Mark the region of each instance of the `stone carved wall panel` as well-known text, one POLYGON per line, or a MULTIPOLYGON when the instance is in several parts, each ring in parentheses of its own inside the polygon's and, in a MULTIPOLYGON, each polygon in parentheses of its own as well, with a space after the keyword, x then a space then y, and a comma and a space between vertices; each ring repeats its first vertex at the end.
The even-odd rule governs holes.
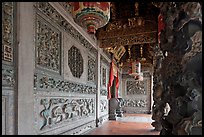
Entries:
POLYGON ((73 76, 79 78, 80 78, 84 70, 83 71, 83 67, 84 63, 83 58, 81 54, 79 49, 74 46, 73 46, 69 49, 68 54, 68 65, 71 71, 73 76))
POLYGON ((15 122, 14 124, 15 119, 14 104, 14 92, 13 90, 9 90, 3 89, 2 92, 2 135, 14 135, 15 133, 15 122))
MULTIPOLYGON (((123 85, 122 88, 123 93, 122 94, 124 100, 124 104, 122 107, 125 113, 148 113, 150 112, 151 102, 151 97, 150 99, 151 93, 151 85, 150 80, 151 82, 150 74, 147 74, 143 75, 144 77, 143 81, 138 81, 125 74, 123 74, 122 77, 123 77, 122 84, 123 85)), ((146 71, 145 73, 147 73, 146 71)))
POLYGON ((2 135, 5 135, 6 133, 6 120, 7 122, 6 117, 6 97, 3 97, 2 95, 2 135))
POLYGON ((127 87, 126 85, 127 90, 126 88, 127 92, 127 95, 144 94, 145 96, 147 93, 145 86, 145 82, 143 81, 127 81, 127 87))
POLYGON ((14 75, 16 72, 14 68, 14 55, 15 51, 16 31, 16 26, 14 25, 16 22, 16 3, 12 2, 3 2, 2 5, 2 135, 11 135, 15 134, 15 125, 14 120, 15 122, 14 99, 14 87, 16 83, 15 75, 14 75))
MULTIPOLYGON (((95 127, 95 104, 95 100, 96 88, 95 84, 86 82, 95 82, 95 76, 93 76, 94 68, 92 67, 95 61, 92 60, 88 62, 89 58, 87 55, 91 54, 94 60, 97 55, 97 49, 72 26, 60 13, 60 12, 65 10, 60 8, 56 10, 54 7, 58 8, 58 4, 54 4, 46 2, 36 2, 34 6, 36 11, 36 14, 42 17, 43 23, 47 23, 52 24, 48 26, 54 31, 60 33, 60 42, 62 54, 59 55, 60 59, 59 59, 62 64, 59 68, 62 74, 50 73, 51 72, 44 69, 38 69, 39 67, 35 70, 33 82, 34 82, 34 95, 38 95, 35 98, 35 106, 34 104, 36 131, 40 134, 64 134, 62 135, 71 134, 82 134, 86 131, 91 129, 95 127), (80 73, 79 74, 71 72, 70 65, 74 62, 79 63, 78 59, 69 63, 70 60, 68 56, 73 54, 68 51, 74 46, 80 52, 83 59, 82 71, 76 71, 80 73), (90 76, 88 79, 88 68, 91 70, 90 76), (88 64, 92 64, 91 66, 88 64)), ((65 3, 60 3, 59 7, 60 6, 64 6, 65 3)), ((103 112, 106 113, 105 109, 103 105, 103 112)), ((79 57, 77 53, 73 56, 79 57)))
POLYGON ((129 98, 128 99, 124 99, 123 106, 122 105, 122 110, 123 112, 129 114, 133 114, 135 113, 138 114, 136 113, 140 114, 149 113, 149 103, 147 99, 145 99, 131 98, 133 99, 129 98))
POLYGON ((137 99, 125 99, 124 102, 124 107, 140 107, 145 108, 147 105, 147 100, 137 99))
POLYGON ((107 96, 108 90, 107 92, 107 88, 109 77, 109 67, 107 67, 111 64, 105 59, 106 58, 101 55, 100 58, 101 62, 100 63, 100 82, 101 80, 100 84, 101 86, 100 95, 105 96, 107 96))
POLYGON ((14 76, 14 72, 13 67, 5 65, 2 65, 2 86, 5 87, 13 87, 15 82, 14 76))
POLYGON ((49 23, 43 19, 38 15, 37 14, 36 21, 36 63, 37 67, 38 67, 60 73, 61 64, 60 59, 61 61, 61 33, 53 26, 49 23))
POLYGON ((95 104, 95 100, 94 98, 90 98, 62 97, 35 97, 35 102, 38 107, 37 111, 34 113, 38 113, 36 115, 36 127, 38 131, 42 133, 47 131, 53 129, 60 127, 66 124, 72 124, 85 118, 92 117, 94 117, 95 113, 95 108, 94 110, 95 104))
POLYGON ((92 57, 89 55, 88 58, 88 81, 95 83, 96 81, 95 82, 96 76, 96 72, 95 74, 96 70, 96 60, 92 57))
POLYGON ((106 68, 102 67, 102 74, 101 72, 102 76, 102 86, 107 87, 107 84, 106 80, 107 82, 106 72, 106 68))
POLYGON ((12 64, 13 60, 13 52, 14 36, 14 25, 13 27, 14 21, 14 3, 12 2, 3 2, 2 5, 2 61, 11 62, 12 64))
POLYGON ((101 99, 100 102, 100 109, 101 113, 107 112, 108 110, 108 100, 106 99, 101 99))
POLYGON ((33 88, 37 90, 42 90, 50 92, 65 92, 69 93, 84 94, 96 94, 96 87, 94 87, 82 84, 69 81, 63 80, 59 78, 56 78, 52 76, 44 75, 37 73, 35 76, 34 85, 37 86, 33 88))
POLYGON ((97 51, 83 36, 68 22, 48 3, 46 2, 36 2, 35 7, 46 16, 52 21, 55 23, 65 31, 69 33, 72 37, 76 39, 76 41, 79 41, 82 45, 83 46, 91 52, 95 54, 96 55, 97 55, 97 51))

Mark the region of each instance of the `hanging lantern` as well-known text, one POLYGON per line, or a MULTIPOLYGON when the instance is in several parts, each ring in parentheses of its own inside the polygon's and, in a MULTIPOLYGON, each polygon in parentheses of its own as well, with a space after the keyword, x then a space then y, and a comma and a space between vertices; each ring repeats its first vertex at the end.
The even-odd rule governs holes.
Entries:
POLYGON ((141 72, 141 63, 138 61, 132 61, 131 63, 130 72, 129 70, 129 75, 136 76, 140 74, 141 72))
POLYGON ((140 73, 139 74, 135 76, 135 80, 142 81, 143 81, 143 73, 142 72, 140 73))
POLYGON ((108 22, 110 18, 110 2, 71 2, 72 10, 72 15, 76 23, 84 28, 86 28, 88 33, 93 34, 95 34, 97 29, 102 27, 106 25, 108 22))

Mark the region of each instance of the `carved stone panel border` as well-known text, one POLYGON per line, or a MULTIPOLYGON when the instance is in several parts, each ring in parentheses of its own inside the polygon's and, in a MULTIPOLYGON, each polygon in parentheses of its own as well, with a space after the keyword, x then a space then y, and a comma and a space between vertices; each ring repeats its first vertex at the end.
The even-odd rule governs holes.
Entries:
POLYGON ((14 91, 12 90, 4 90, 3 88, 2 93, 2 136, 3 134, 8 135, 14 135, 15 133, 15 126, 14 121, 15 117, 13 116, 15 116, 14 109, 14 91))
POLYGON ((100 81, 101 87, 100 94, 103 96, 107 96, 108 90, 107 92, 107 88, 109 77, 109 68, 110 64, 105 58, 105 56, 104 58, 102 54, 100 57, 101 62, 100 63, 100 79, 101 83, 100 81))
POLYGON ((3 2, 2 5, 2 61, 4 62, 11 63, 12 65, 13 61, 13 55, 14 33, 14 9, 15 4, 12 2, 3 2))
POLYGON ((95 98, 87 97, 54 97, 36 96, 35 99, 35 127, 37 131, 41 134, 55 129, 64 127, 68 129, 65 130, 69 130, 75 128, 76 125, 70 127, 69 125, 72 125, 78 123, 79 125, 83 123, 84 122, 80 122, 81 120, 88 119, 93 119, 95 116, 95 98))
POLYGON ((88 81, 94 83, 96 82, 96 59, 90 55, 88 55, 88 81))
POLYGON ((106 99, 100 99, 100 115, 107 114, 108 112, 108 100, 106 99))
POLYGON ((43 69, 56 72, 56 73, 60 74, 61 64, 61 34, 59 30, 53 26, 48 22, 37 14, 36 15, 36 33, 35 37, 36 51, 36 63, 37 67, 43 69))
POLYGON ((124 99, 124 107, 141 107, 143 108, 147 107, 147 100, 145 99, 124 99))
POLYGON ((42 91, 53 92, 65 92, 69 93, 84 94, 96 94, 96 88, 95 86, 91 86, 78 83, 68 81, 64 80, 60 79, 62 78, 57 78, 52 76, 44 75, 46 74, 35 73, 34 76, 34 89, 39 91, 44 90, 42 91))

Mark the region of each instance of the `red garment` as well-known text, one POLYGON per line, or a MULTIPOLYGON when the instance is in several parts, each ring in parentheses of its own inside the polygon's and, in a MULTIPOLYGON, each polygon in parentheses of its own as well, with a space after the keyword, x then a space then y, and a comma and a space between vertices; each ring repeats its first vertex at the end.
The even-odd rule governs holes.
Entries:
POLYGON ((119 84, 119 80, 118 71, 117 71, 116 84, 116 98, 118 98, 118 92, 119 84))
POLYGON ((114 75, 113 74, 113 70, 114 64, 112 60, 111 65, 109 78, 108 89, 108 94, 107 98, 110 99, 111 97, 110 87, 113 85, 114 75))

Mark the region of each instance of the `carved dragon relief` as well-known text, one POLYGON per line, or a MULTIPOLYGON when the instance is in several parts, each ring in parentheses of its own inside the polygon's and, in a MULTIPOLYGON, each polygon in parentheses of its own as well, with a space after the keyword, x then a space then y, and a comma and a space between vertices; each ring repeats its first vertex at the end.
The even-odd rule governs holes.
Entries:
POLYGON ((93 116, 95 112, 94 109, 94 99, 90 98, 75 99, 63 98, 53 98, 47 99, 49 98, 45 98, 40 100, 40 106, 41 104, 44 108, 40 110, 39 114, 40 114, 40 123, 42 123, 39 128, 40 130, 44 130, 50 128, 54 128, 52 127, 58 126, 62 123, 67 122, 72 122, 78 119, 78 120, 83 118, 93 116))

